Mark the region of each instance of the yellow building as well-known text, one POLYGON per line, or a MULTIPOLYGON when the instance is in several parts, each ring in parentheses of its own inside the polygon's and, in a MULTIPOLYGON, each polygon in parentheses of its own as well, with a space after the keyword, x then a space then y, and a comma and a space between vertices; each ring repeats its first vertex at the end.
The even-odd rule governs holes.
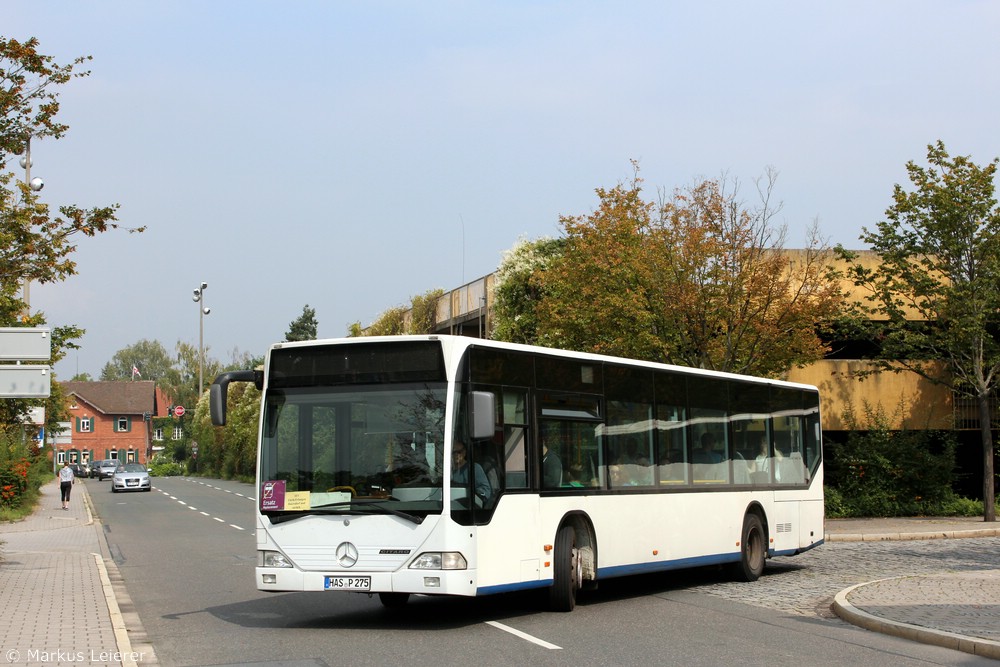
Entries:
MULTIPOLYGON (((868 374, 875 365, 862 359, 845 358, 844 352, 836 351, 827 358, 803 368, 792 369, 785 379, 815 385, 821 390, 824 429, 832 432, 849 430, 843 416, 850 411, 863 421, 866 411, 876 411, 888 418, 890 427, 898 429, 941 429, 978 430, 979 424, 975 406, 968 401, 954 398, 950 390, 909 372, 868 374)), ((489 274, 445 293, 436 301, 434 332, 487 338, 492 327, 492 315, 494 274, 489 274)), ((872 267, 878 262, 878 256, 872 251, 857 251, 857 262, 872 267)), ((862 299, 862 295, 849 280, 843 280, 841 287, 849 298, 862 299)), ((794 261, 799 254, 805 262, 805 250, 784 250, 794 261)), ((404 324, 408 326, 410 313, 404 313, 404 324)))

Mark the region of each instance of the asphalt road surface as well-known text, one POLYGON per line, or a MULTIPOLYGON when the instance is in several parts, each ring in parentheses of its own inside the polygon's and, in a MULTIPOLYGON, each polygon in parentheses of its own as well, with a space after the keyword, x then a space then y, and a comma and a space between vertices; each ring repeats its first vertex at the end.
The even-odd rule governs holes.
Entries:
POLYGON ((169 667, 201 665, 507 665, 804 665, 885 664, 908 666, 995 664, 970 655, 868 632, 841 621, 828 610, 835 594, 853 584, 903 574, 1000 565, 995 539, 941 540, 926 542, 831 543, 798 557, 770 560, 764 577, 752 584, 732 582, 718 569, 704 569, 603 581, 597 591, 583 593, 574 613, 547 613, 537 593, 462 599, 413 597, 403 610, 390 611, 368 595, 335 593, 261 593, 254 587, 254 486, 232 482, 183 478, 155 478, 152 493, 112 494, 107 482, 86 481, 109 546, 160 663, 169 667))

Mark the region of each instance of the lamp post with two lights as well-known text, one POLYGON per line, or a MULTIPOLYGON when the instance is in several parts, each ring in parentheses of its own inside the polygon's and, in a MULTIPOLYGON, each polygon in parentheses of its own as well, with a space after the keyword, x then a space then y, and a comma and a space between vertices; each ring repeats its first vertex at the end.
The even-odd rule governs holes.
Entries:
POLYGON ((204 356, 203 331, 204 316, 210 314, 211 310, 204 303, 204 292, 208 286, 207 282, 202 281, 200 287, 193 290, 193 301, 199 304, 199 401, 203 391, 203 378, 204 356))

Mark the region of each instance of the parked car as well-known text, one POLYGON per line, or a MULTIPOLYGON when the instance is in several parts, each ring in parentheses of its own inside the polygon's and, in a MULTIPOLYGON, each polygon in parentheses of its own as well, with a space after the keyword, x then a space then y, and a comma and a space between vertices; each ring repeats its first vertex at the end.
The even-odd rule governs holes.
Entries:
POLYGON ((144 465, 137 463, 125 463, 117 467, 112 477, 112 492, 125 491, 151 491, 151 484, 149 474, 144 465))
POLYGON ((89 469, 88 478, 99 478, 99 465, 103 462, 100 460, 92 460, 89 464, 88 471, 89 469))
POLYGON ((98 473, 97 478, 101 481, 112 478, 118 466, 118 461, 111 459, 99 461, 98 468, 98 473))
POLYGON ((89 475, 89 469, 87 465, 82 463, 71 463, 69 466, 73 471, 75 478, 87 478, 89 475))

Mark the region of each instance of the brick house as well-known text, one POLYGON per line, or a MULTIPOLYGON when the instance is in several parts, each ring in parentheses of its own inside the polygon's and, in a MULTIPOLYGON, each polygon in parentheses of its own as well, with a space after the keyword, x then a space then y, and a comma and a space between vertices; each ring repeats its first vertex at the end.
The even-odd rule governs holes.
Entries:
POLYGON ((61 383, 70 416, 67 432, 63 433, 54 446, 54 454, 58 461, 83 462, 110 459, 146 464, 152 449, 152 418, 166 416, 170 403, 154 381, 113 381, 85 382, 69 381, 61 383))

